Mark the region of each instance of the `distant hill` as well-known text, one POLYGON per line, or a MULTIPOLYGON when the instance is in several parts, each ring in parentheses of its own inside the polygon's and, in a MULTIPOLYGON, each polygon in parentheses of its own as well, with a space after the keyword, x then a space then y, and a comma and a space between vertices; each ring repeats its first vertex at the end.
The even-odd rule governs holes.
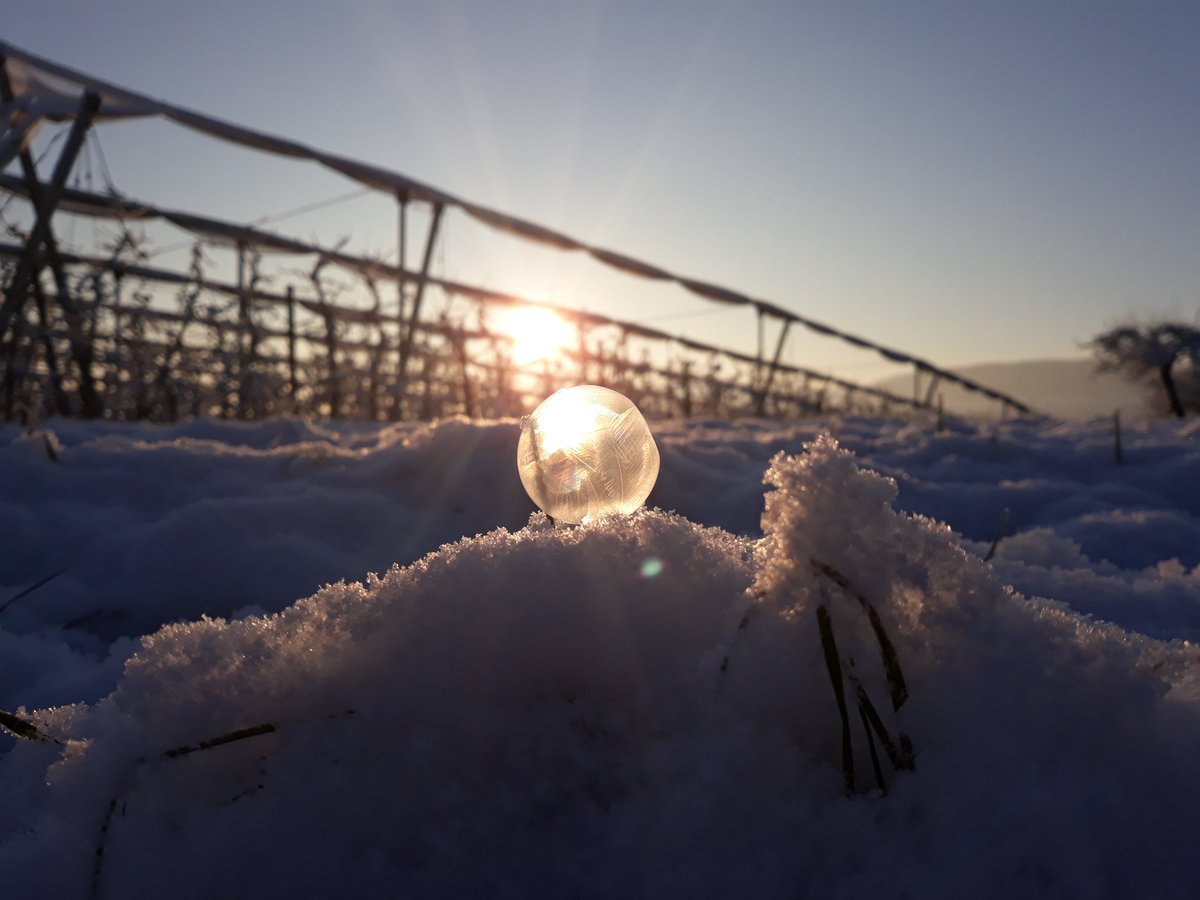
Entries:
MULTIPOLYGON (((999 363, 986 363, 954 368, 954 372, 1020 399, 1036 410, 1062 419, 1083 419, 1109 414, 1120 408, 1123 417, 1131 419, 1140 418, 1148 414, 1143 390, 1115 374, 1097 374, 1091 358, 1075 359, 1039 360, 999 363)), ((947 410, 967 414, 996 414, 998 407, 996 403, 950 384, 940 387, 947 410)), ((877 386, 904 396, 912 396, 912 376, 900 375, 878 382, 877 386)))

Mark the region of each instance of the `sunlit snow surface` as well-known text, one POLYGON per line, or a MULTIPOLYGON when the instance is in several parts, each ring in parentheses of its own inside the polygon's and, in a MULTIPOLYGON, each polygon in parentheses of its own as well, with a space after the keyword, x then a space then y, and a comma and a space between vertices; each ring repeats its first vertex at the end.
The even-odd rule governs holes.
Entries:
POLYGON ((0 738, 0 866, 7 894, 37 897, 449 897, 1194 897, 1200 862, 1194 849, 1200 653, 1184 640, 1200 639, 1200 431, 1194 424, 1125 429, 1125 465, 1114 464, 1108 424, 932 428, 867 419, 800 423, 652 423, 663 463, 649 506, 672 510, 558 529, 535 515, 514 468, 517 422, 387 426, 199 422, 168 428, 51 421, 46 434, 0 428, 0 603, 41 577, 68 570, 0 613, 0 709, 23 711, 66 746, 0 738), (812 558, 837 568, 876 606, 904 666, 911 697, 896 722, 914 741, 917 769, 890 777, 888 795, 844 796, 839 725, 813 611, 823 603, 868 689, 885 694, 862 608, 813 572, 812 558), (161 753, 266 722, 275 732, 170 760, 161 753), (981 560, 999 530, 995 560, 981 560))

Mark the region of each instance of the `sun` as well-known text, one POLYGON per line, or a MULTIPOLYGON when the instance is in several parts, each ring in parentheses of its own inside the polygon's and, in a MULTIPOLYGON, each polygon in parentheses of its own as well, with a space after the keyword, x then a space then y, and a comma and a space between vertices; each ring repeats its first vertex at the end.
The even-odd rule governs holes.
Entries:
POLYGON ((497 326, 513 339, 512 352, 514 363, 525 364, 553 356, 573 339, 575 332, 571 325, 555 312, 545 308, 529 306, 507 311, 497 326))

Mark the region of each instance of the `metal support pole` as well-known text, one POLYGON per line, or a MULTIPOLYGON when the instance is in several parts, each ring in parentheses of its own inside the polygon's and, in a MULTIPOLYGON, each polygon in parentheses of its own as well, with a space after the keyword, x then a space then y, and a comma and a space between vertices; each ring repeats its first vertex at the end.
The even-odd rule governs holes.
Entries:
POLYGON ((760 386, 756 400, 756 415, 761 417, 765 414, 766 400, 779 366, 785 341, 791 325, 791 320, 784 320, 771 364, 765 379, 760 386))
POLYGON ((407 192, 397 192, 398 212, 398 239, 397 304, 396 322, 397 336, 397 388, 392 414, 393 420, 399 420, 402 414, 402 403, 405 386, 404 371, 407 364, 403 349, 405 330, 405 316, 407 281, 407 211, 409 199, 407 192))
POLYGON ((475 394, 469 372, 469 360, 466 347, 466 340, 461 328, 452 336, 452 343, 460 370, 461 389, 464 413, 469 419, 477 416, 475 394))
POLYGON ((239 357, 238 366, 238 417, 242 419, 248 418, 249 376, 249 361, 250 327, 249 299, 246 292, 246 256, 247 248, 245 242, 239 241, 237 245, 237 292, 239 325, 237 339, 239 357))
POLYGON ((756 390, 762 380, 762 370, 764 355, 764 344, 765 340, 764 329, 764 323, 765 313, 761 306, 756 307, 757 323, 757 331, 756 354, 753 382, 753 386, 756 390))
POLYGON ((432 217, 427 238, 422 265, 407 325, 401 338, 398 378, 398 402, 402 401, 406 391, 407 381, 407 365, 411 355, 417 324, 444 207, 440 201, 433 205, 432 217))
POLYGON ((295 303, 293 286, 289 285, 286 292, 287 308, 288 369, 289 373, 289 398, 291 402, 291 412, 294 414, 298 412, 298 380, 297 369, 296 346, 295 303))
POLYGON ((940 382, 940 374, 932 373, 931 379, 926 391, 922 405, 928 408, 932 405, 938 387, 940 382))
POLYGON ((337 336, 333 309, 327 303, 322 303, 322 311, 325 327, 325 338, 329 387, 329 402, 330 408, 329 415, 332 420, 338 418, 341 412, 341 375, 337 361, 337 336))
POLYGON ((62 416, 70 416, 70 404, 63 386, 62 377, 53 340, 52 323, 49 316, 47 300, 39 282, 35 279, 31 284, 34 293, 44 354, 49 373, 51 392, 57 413, 62 416))
POLYGON ((685 418, 690 418, 693 413, 693 405, 691 393, 691 365, 690 361, 685 359, 682 363, 681 383, 682 391, 682 413, 685 418))

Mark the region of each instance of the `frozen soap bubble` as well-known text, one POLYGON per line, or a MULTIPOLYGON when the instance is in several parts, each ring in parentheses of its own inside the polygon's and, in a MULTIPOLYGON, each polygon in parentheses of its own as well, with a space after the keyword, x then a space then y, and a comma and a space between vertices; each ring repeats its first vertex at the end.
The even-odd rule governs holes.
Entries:
POLYGON ((654 485, 659 471, 659 454, 648 425, 636 406, 621 393, 596 385, 580 385, 556 391, 523 420, 517 451, 518 471, 524 487, 537 506, 556 520, 572 523, 615 513, 632 513, 644 503, 654 485))

